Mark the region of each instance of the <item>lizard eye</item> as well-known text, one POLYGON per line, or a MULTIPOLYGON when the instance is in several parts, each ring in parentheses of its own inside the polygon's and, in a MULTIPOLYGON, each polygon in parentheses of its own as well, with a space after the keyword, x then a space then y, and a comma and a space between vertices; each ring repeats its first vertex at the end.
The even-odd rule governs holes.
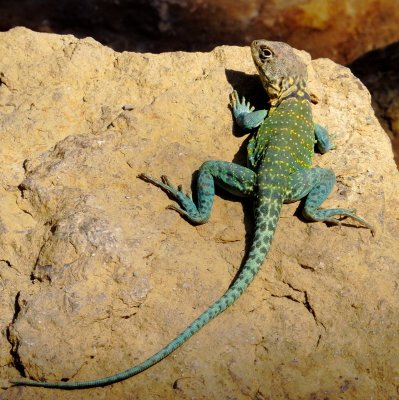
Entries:
POLYGON ((266 59, 270 59, 273 55, 271 51, 266 47, 265 46, 261 46, 259 50, 259 59, 263 62, 267 61, 266 60, 266 59))

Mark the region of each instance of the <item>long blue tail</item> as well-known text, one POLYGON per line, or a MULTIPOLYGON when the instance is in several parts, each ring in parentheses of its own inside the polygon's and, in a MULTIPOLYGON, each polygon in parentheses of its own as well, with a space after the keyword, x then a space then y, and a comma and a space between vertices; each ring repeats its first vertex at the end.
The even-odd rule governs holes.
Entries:
POLYGON ((168 344, 156 353, 141 363, 133 367, 114 375, 94 380, 77 382, 45 382, 29 380, 23 380, 11 381, 12 384, 17 385, 64 389, 82 389, 109 385, 129 378, 149 368, 170 354, 184 343, 210 321, 220 314, 237 300, 250 284, 261 267, 270 247, 279 216, 283 200, 275 198, 269 198, 267 199, 261 198, 255 210, 255 217, 256 225, 254 238, 246 261, 240 273, 235 281, 223 296, 222 296, 196 319, 182 332, 168 344), (258 210, 262 204, 267 205, 266 210, 258 210))

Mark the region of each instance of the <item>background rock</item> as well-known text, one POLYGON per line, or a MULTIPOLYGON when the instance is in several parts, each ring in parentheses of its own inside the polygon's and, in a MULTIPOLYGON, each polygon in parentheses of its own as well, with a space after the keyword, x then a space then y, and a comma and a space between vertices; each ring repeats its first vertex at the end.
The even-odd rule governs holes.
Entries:
POLYGON ((385 130, 391 138, 396 161, 399 167, 399 76, 398 72, 399 56, 399 42, 383 48, 376 50, 366 54, 355 61, 349 66, 356 76, 358 76, 371 92, 373 103, 373 107, 376 111, 376 114, 385 130))
MULTIPOLYGON (((179 53, 150 54, 116 53, 91 39, 33 33, 23 28, 0 34, 0 125, 2 141, 0 232, 1 332, 1 376, 4 380, 25 374, 36 379, 89 379, 105 376, 129 367, 157 351, 226 290, 239 268, 252 237, 251 203, 238 201, 223 193, 216 199, 210 223, 194 227, 164 207, 171 202, 161 191, 135 178, 142 171, 158 176, 165 173, 188 188, 194 171, 207 159, 242 160, 246 139, 233 126, 227 98, 234 87, 259 106, 265 101, 247 48, 221 47, 209 53, 179 53)), ((378 229, 374 238, 368 230, 347 225, 341 228, 305 222, 295 216, 298 204, 285 205, 272 249, 259 276, 238 302, 168 358, 142 374, 113 386, 82 392, 62 392, 19 387, 2 391, 0 399, 79 399, 88 394, 97 398, 171 399, 272 398, 387 399, 398 395, 399 248, 398 177, 389 143, 372 110, 368 91, 347 69, 327 60, 312 61, 302 52, 309 65, 310 91, 320 99, 314 107, 315 119, 336 135, 337 150, 315 158, 316 165, 333 167, 339 184, 325 206, 354 207, 378 229)))
POLYGON ((252 40, 262 38, 285 41, 296 47, 306 50, 314 57, 327 57, 341 63, 348 63, 366 52, 399 40, 397 25, 399 17, 399 5, 398 1, 382 0, 220 0, 65 0, 21 0, 17 2, 10 0, 3 0, 0 21, 0 30, 7 30, 19 24, 43 32, 71 33, 80 37, 91 36, 116 50, 145 51, 155 52, 180 50, 197 51, 208 51, 221 44, 238 45, 249 44, 252 40))

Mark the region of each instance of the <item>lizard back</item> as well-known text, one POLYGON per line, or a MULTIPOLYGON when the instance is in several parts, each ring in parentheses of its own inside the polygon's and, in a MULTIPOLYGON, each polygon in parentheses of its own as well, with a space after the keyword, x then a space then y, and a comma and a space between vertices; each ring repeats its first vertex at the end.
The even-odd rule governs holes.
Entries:
POLYGON ((303 97, 298 97, 294 96, 284 99, 277 105, 271 108, 268 116, 260 127, 257 133, 251 140, 248 147, 249 160, 256 169, 258 174, 267 176, 271 178, 280 179, 300 169, 311 167, 314 150, 314 128, 310 101, 308 100, 308 96, 304 93, 303 97))

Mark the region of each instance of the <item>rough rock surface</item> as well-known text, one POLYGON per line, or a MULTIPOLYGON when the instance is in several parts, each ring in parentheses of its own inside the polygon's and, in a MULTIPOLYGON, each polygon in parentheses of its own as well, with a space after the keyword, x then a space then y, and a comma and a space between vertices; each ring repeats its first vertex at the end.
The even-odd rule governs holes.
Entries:
POLYGON ((2 0, 0 19, 0 30, 7 30, 15 26, 22 25, 38 31, 75 34, 79 37, 90 36, 118 51, 149 51, 154 52, 184 50, 191 51, 208 51, 221 44, 232 45, 242 45, 249 44, 251 40, 261 38, 284 41, 310 52, 313 57, 326 57, 345 64, 373 49, 385 46, 399 39, 398 21, 399 17, 399 2, 390 0, 209 0, 55 0, 2 0))
MULTIPOLYGON (((91 39, 35 33, 21 28, 0 34, 0 98, 1 162, 0 255, 1 308, 0 367, 2 382, 25 375, 37 379, 59 380, 66 378, 77 380, 101 377, 129 367, 158 350, 225 291, 237 272, 251 240, 252 223, 250 202, 242 203, 222 193, 217 197, 210 223, 194 227, 166 207, 170 202, 165 194, 135 177, 142 170, 157 176, 165 173, 189 188, 193 171, 206 159, 242 159, 244 136, 234 130, 227 98, 234 87, 260 105, 264 98, 247 48, 221 47, 210 53, 178 53, 150 54, 116 53, 91 39)), ((339 184, 325 204, 353 208, 377 227, 375 238, 368 230, 344 224, 341 228, 303 221, 295 215, 298 204, 285 205, 271 251, 259 276, 236 304, 212 322, 175 353, 141 375, 109 387, 69 392, 11 386, 0 393, 0 399, 80 399, 88 396, 99 399, 396 399, 399 395, 399 223, 398 178, 388 138, 375 117, 366 88, 345 68, 325 59, 312 61, 302 52, 309 65, 310 91, 320 99, 314 110, 316 120, 336 134, 337 149, 315 157, 315 164, 334 168, 339 184)))
POLYGON ((350 67, 354 74, 361 79, 371 93, 373 102, 373 106, 382 125, 390 137, 392 141, 396 162, 399 168, 399 71, 398 67, 399 63, 399 41, 387 47, 370 52, 361 57, 351 64, 350 67))

